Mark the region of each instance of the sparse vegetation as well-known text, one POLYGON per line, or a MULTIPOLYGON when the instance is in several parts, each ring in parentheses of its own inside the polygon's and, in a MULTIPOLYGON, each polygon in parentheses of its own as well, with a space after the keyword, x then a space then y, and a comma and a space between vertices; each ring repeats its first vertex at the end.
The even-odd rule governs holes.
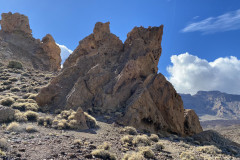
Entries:
POLYGON ((14 87, 9 90, 12 92, 19 92, 20 90, 20 88, 18 87, 14 87))
POLYGON ((103 149, 95 149, 97 150, 93 150, 91 153, 94 157, 99 158, 105 160, 116 160, 116 156, 108 151, 103 149))
POLYGON ((193 153, 189 152, 183 152, 180 154, 180 158, 183 160, 197 160, 193 153))
POLYGON ((154 147, 154 150, 158 151, 162 151, 164 148, 164 147, 163 143, 159 142, 158 141, 155 145, 154 143, 153 149, 154 147))
POLYGON ((26 132, 31 133, 38 132, 38 130, 33 126, 27 126, 26 128, 26 132))
POLYGON ((14 115, 14 119, 18 122, 26 122, 28 120, 25 114, 21 112, 18 110, 16 110, 14 115))
POLYGON ((111 144, 107 143, 109 142, 104 142, 103 144, 98 146, 99 149, 110 150, 111 144))
POLYGON ((8 150, 9 146, 7 140, 3 138, 1 138, 0 141, 0 149, 4 150, 8 150))
POLYGON ((9 61, 7 68, 8 67, 9 68, 22 69, 23 67, 21 63, 16 61, 9 61))
POLYGON ((126 135, 122 137, 121 140, 122 145, 123 144, 132 145, 133 141, 132 143, 134 137, 130 135, 126 135))
POLYGON ((135 146, 143 144, 143 145, 147 146, 151 145, 151 142, 148 136, 146 135, 137 135, 135 138, 134 136, 133 143, 135 146))
POLYGON ((130 135, 137 135, 137 131, 134 127, 128 126, 124 127, 121 131, 121 133, 126 133, 130 135))
POLYGON ((19 123, 15 122, 11 122, 7 127, 6 130, 9 131, 14 132, 18 132, 22 131, 22 128, 21 128, 19 123))
POLYGON ((159 139, 158 135, 154 134, 151 134, 150 139, 155 142, 158 142, 159 140, 159 139))
POLYGON ((151 147, 139 147, 139 152, 146 158, 154 159, 155 158, 155 154, 154 153, 150 148, 151 147))
POLYGON ((38 113, 37 113, 33 111, 28 111, 23 114, 26 116, 26 117, 28 121, 37 121, 38 117, 38 113))
POLYGON ((0 101, 1 105, 7 106, 11 106, 14 102, 15 101, 12 97, 8 97, 6 98, 5 98, 0 101))
POLYGON ((198 151, 209 154, 214 154, 215 155, 222 152, 221 151, 221 150, 216 147, 212 145, 210 146, 202 146, 197 148, 198 151))
POLYGON ((144 157, 141 153, 135 152, 131 153, 132 154, 129 153, 125 154, 122 160, 144 160, 144 157))

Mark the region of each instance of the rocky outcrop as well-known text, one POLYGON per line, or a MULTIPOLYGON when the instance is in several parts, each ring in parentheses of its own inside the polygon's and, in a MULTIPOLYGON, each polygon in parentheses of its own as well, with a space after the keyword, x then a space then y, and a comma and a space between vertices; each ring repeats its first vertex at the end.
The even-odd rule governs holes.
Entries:
POLYGON ((223 93, 219 91, 200 91, 196 93, 198 94, 193 95, 187 94, 181 94, 184 103, 184 107, 190 109, 194 109, 198 115, 203 121, 208 120, 221 119, 236 120, 240 120, 240 95, 235 95, 231 94, 223 93))
POLYGON ((184 116, 185 120, 184 123, 185 133, 188 135, 193 135, 197 133, 200 133, 202 130, 203 132, 203 130, 200 124, 199 119, 197 115, 193 110, 189 109, 185 109, 184 112, 184 116))
POLYGON ((2 13, 2 20, 0 21, 1 25, 2 31, 10 33, 21 32, 25 34, 29 34, 30 35, 32 34, 32 30, 31 30, 29 25, 29 21, 27 17, 21 14, 17 13, 13 14, 10 12, 8 13, 2 13))
POLYGON ((32 37, 32 30, 30 29, 28 17, 18 13, 13 14, 11 12, 7 13, 3 13, 2 15, 0 36, 0 59, 2 63, 8 63, 8 61, 13 60, 22 62, 25 68, 31 68, 48 71, 56 71, 60 69, 61 58, 60 55, 60 48, 56 44, 52 36, 48 34, 41 41, 32 37))
POLYGON ((142 130, 148 130, 152 132, 156 132, 162 130, 183 135, 189 134, 184 127, 185 120, 183 104, 181 98, 176 92, 172 85, 168 82, 162 74, 158 73, 158 62, 162 52, 161 43, 163 31, 163 26, 146 28, 140 27, 136 27, 127 35, 127 39, 123 44, 119 38, 110 32, 109 23, 104 23, 98 22, 95 26, 93 33, 79 42, 79 45, 64 63, 62 71, 57 77, 53 78, 50 84, 46 87, 42 89, 36 99, 38 103, 43 111, 53 111, 57 109, 76 109, 80 106, 83 110, 95 115, 109 115, 114 120, 123 125, 130 125, 142 130))

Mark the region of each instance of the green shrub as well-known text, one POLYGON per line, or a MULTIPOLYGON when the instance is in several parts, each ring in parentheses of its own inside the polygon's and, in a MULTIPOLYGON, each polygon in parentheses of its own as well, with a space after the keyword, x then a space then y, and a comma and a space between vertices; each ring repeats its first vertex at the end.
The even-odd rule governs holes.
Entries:
POLYGON ((23 67, 21 63, 16 61, 9 61, 8 66, 6 67, 11 68, 22 69, 23 67))

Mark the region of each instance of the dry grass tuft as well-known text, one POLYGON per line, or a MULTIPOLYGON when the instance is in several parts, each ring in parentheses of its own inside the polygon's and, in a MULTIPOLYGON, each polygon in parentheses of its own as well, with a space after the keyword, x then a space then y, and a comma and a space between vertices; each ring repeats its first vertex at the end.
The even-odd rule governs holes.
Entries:
POLYGON ((137 135, 138 134, 136 129, 135 128, 130 126, 128 126, 124 127, 121 131, 121 133, 126 133, 130 135, 137 135))
POLYGON ((15 101, 14 98, 10 97, 9 97, 2 99, 0 102, 1 105, 6 106, 11 106, 14 102, 15 101))
POLYGON ((38 117, 38 113, 33 111, 28 111, 23 114, 26 116, 26 117, 28 121, 37 121, 38 117))
POLYGON ((148 147, 139 147, 139 151, 145 158, 154 159, 155 159, 155 155, 153 151, 148 147))
POLYGON ((221 151, 221 150, 216 147, 212 145, 210 146, 202 146, 197 148, 198 151, 209 154, 214 154, 215 155, 222 152, 221 151))
POLYGON ((130 135, 126 135, 122 137, 120 141, 121 141, 122 144, 131 145, 132 145, 133 141, 133 139, 134 137, 130 135))
POLYGON ((92 156, 97 157, 95 158, 99 158, 105 160, 116 160, 116 156, 108 151, 103 149, 98 149, 94 150, 91 152, 92 156))
POLYGON ((21 128, 19 123, 15 122, 13 122, 9 124, 6 129, 7 131, 16 132, 21 132, 22 130, 22 128, 21 128))
POLYGON ((123 159, 121 160, 144 160, 144 156, 140 153, 136 152, 134 152, 130 154, 129 153, 124 155, 123 159))
POLYGON ((181 159, 184 160, 197 160, 193 153, 189 152, 182 152, 180 156, 181 159))
POLYGON ((142 144, 146 146, 150 146, 151 145, 151 141, 147 135, 136 135, 138 136, 134 137, 133 142, 134 145, 138 145, 142 144))
POLYGON ((99 149, 110 150, 111 144, 107 143, 109 142, 104 142, 103 144, 98 146, 99 149))
POLYGON ((38 130, 33 126, 27 126, 26 128, 26 132, 31 133, 38 132, 38 130))
POLYGON ((151 140, 155 142, 158 142, 159 140, 159 139, 158 135, 154 134, 151 134, 150 139, 151 140))

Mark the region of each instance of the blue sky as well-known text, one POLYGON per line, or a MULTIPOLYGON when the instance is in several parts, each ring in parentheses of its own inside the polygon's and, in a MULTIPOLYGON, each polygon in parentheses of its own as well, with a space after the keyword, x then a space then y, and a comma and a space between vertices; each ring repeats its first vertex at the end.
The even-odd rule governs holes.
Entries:
MULTIPOLYGON (((222 57, 224 61, 231 59, 226 57, 233 56, 237 58, 237 67, 233 66, 236 70, 236 74, 240 70, 238 67, 238 60, 240 57, 240 19, 238 13, 240 17, 240 1, 238 0, 123 0, 119 1, 109 0, 43 0, 39 1, 35 0, 0 0, 0 13, 7 12, 18 12, 26 15, 29 17, 31 29, 33 30, 33 36, 40 39, 48 33, 52 34, 58 44, 64 45, 73 51, 77 46, 79 41, 88 35, 91 34, 95 23, 99 21, 105 22, 110 20, 110 26, 111 32, 117 35, 123 41, 125 40, 128 32, 135 26, 157 26, 164 25, 164 32, 162 44, 163 51, 159 63, 159 72, 163 73, 170 81, 175 78, 175 83, 183 83, 183 78, 172 75, 176 72, 176 67, 180 68, 180 63, 176 64, 171 62, 178 62, 170 59, 174 55, 184 54, 185 58, 193 55, 197 57, 188 62, 198 67, 200 66, 195 64, 198 57, 209 64, 222 57)), ((190 84, 191 89, 193 84, 192 80, 186 83, 185 87, 190 84)), ((178 84, 173 84, 178 91, 182 93, 182 90, 177 88, 178 84)), ((184 56, 175 57, 175 59, 183 58, 184 56)), ((223 89, 222 91, 235 93, 236 92, 228 91, 223 89)), ((213 71, 218 73, 218 68, 213 71)), ((194 94, 195 91, 189 92, 194 94)), ((201 90, 200 86, 197 90, 201 90)), ((195 76, 195 79, 200 78, 195 76)))

